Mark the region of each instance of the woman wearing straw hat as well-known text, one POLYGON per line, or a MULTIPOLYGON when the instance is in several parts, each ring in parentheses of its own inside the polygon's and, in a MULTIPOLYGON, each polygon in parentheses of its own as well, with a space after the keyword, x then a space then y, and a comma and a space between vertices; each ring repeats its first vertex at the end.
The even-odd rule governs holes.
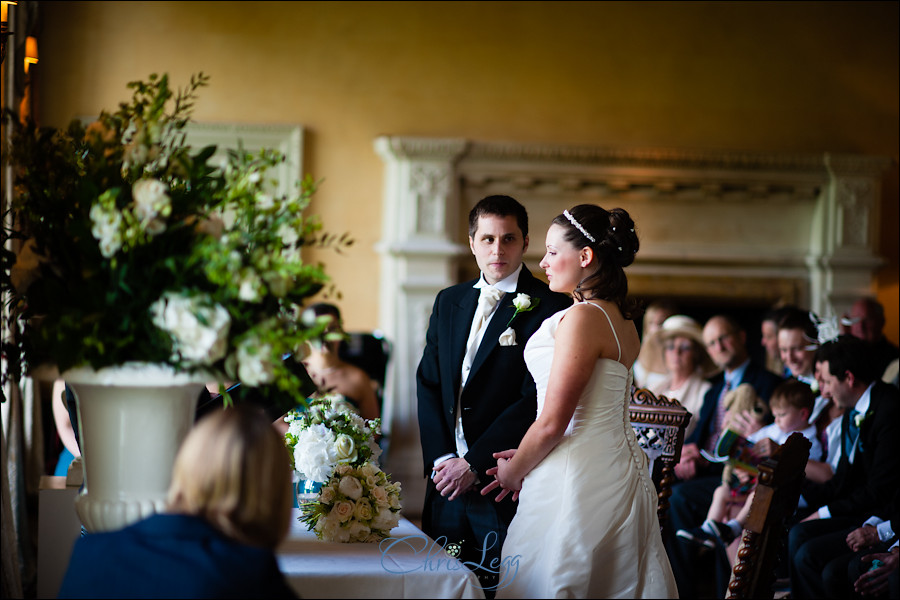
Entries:
POLYGON ((663 395, 671 399, 676 399, 694 416, 688 424, 685 434, 686 439, 696 426, 705 394, 712 384, 706 379, 716 371, 716 367, 706 352, 703 340, 701 326, 693 319, 684 315, 675 315, 666 319, 659 330, 655 334, 663 353, 668 375, 648 388, 656 395, 663 395))

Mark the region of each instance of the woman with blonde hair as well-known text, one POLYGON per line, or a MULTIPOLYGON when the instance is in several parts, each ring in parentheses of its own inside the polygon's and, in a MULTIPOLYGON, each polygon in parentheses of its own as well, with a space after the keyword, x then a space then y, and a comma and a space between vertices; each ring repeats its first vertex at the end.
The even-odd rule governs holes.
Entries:
POLYGON ((283 441, 262 410, 246 404, 216 411, 201 419, 187 436, 176 458, 166 512, 154 515, 117 531, 88 534, 77 541, 58 597, 127 598, 144 597, 167 598, 197 598, 298 597, 281 574, 273 551, 289 532, 292 501, 289 458, 283 441))

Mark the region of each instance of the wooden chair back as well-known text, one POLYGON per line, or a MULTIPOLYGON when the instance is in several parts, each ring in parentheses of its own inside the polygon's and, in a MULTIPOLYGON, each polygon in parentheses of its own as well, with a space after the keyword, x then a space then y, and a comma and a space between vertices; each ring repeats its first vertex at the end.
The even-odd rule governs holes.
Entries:
POLYGON ((808 460, 811 443, 800 432, 794 432, 773 455, 760 464, 756 490, 737 552, 728 587, 727 598, 773 598, 776 562, 785 546, 787 535, 787 521, 796 510, 808 460))
POLYGON ((655 395, 647 389, 642 388, 634 390, 629 408, 629 416, 638 442, 650 460, 650 473, 658 494, 658 515, 661 531, 668 525, 668 499, 671 495, 671 486, 675 480, 674 467, 680 459, 685 430, 692 416, 677 400, 655 395))

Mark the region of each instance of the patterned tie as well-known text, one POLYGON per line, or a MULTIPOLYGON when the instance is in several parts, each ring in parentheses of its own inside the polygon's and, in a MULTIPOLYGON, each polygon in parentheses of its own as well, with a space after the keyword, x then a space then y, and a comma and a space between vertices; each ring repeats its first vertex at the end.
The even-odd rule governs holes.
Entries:
POLYGON ((857 441, 859 434, 859 429, 856 423, 856 417, 859 413, 856 409, 851 409, 848 414, 848 421, 847 426, 844 430, 843 443, 843 452, 849 459, 852 455, 852 451, 857 441))
POLYGON ((481 331, 500 299, 504 293, 493 286, 486 286, 481 288, 478 304, 476 309, 468 339, 466 352, 464 356, 462 367, 462 384, 464 385, 466 381, 474 359, 474 357, 480 344, 481 331))
POLYGON ((732 388, 731 381, 726 378, 716 406, 714 417, 714 427, 710 435, 707 440, 705 449, 710 453, 714 453, 715 447, 722 432, 722 428, 727 410, 725 406, 725 397, 732 388))

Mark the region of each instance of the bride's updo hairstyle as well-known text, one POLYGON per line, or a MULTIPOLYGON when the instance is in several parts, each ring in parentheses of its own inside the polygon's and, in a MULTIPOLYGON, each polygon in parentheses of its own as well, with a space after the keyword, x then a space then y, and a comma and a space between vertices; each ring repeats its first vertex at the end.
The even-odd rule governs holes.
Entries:
POLYGON ((606 300, 617 304, 624 317, 631 320, 640 316, 641 309, 637 300, 627 297, 628 283, 624 268, 632 264, 640 246, 634 223, 627 211, 618 207, 609 211, 595 205, 580 204, 558 216, 552 222, 565 230, 564 239, 577 248, 590 247, 597 256, 598 269, 580 281, 573 293, 577 300, 594 299, 606 300))

